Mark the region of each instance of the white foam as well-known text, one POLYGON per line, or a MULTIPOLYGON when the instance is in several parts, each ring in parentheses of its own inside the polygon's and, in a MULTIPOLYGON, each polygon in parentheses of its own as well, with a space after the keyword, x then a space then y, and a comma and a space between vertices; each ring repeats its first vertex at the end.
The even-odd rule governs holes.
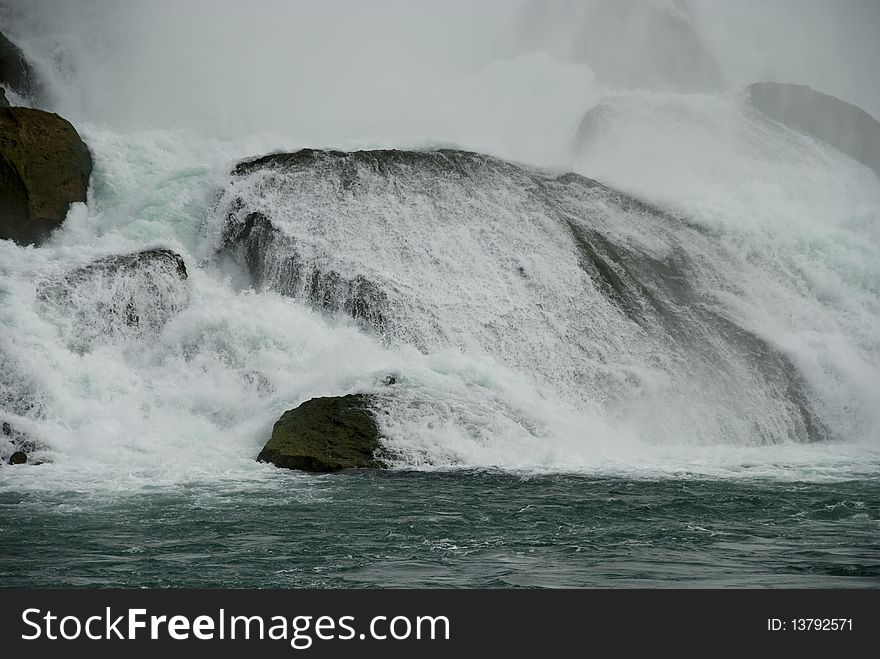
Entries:
MULTIPOLYGON (((516 12, 491 5, 462 20, 461 8, 409 10, 410 2, 378 9, 284 8, 276 21, 242 4, 173 3, 73 3, 19 3, 14 35, 48 82, 54 107, 76 122, 93 152, 96 165, 88 205, 75 205, 62 229, 40 250, 0 242, 0 347, 35 394, 36 408, 2 415, 47 445, 51 466, 0 469, 0 487, 132 490, 190 482, 230 482, 242 486, 280 476, 252 461, 279 413, 312 396, 378 389, 389 371, 400 375, 390 394, 385 430, 396 465, 421 469, 473 467, 525 471, 841 479, 877 473, 880 430, 880 234, 880 188, 870 172, 827 147, 763 121, 736 94, 688 95, 610 92, 584 61, 569 60, 544 44, 517 42, 516 12), (818 397, 823 415, 847 441, 815 446, 785 442, 773 447, 739 446, 717 431, 700 438, 650 433, 651 414, 625 419, 572 387, 569 397, 537 374, 549 364, 512 364, 481 348, 439 346, 425 355, 404 346, 383 344, 343 319, 329 318, 276 294, 240 291, 240 282, 204 261, 211 251, 203 227, 236 159, 268 151, 306 146, 406 146, 448 143, 526 162, 579 171, 687 215, 712 237, 691 246, 697 284, 739 321, 792 356, 818 397), (151 343, 107 342, 81 354, 69 349, 54 322, 35 305, 35 282, 102 256, 156 246, 170 247, 184 255, 190 274, 190 303, 151 343), (602 101, 610 108, 609 120, 586 150, 571 152, 569 143, 585 111, 602 101)), ((643 346, 624 340, 613 350, 626 365, 614 373, 662 392, 663 370, 645 368, 643 346)), ((542 274, 543 283, 570 273, 562 254, 537 254, 548 238, 525 217, 505 218, 537 244, 529 259, 560 265, 542 274)), ((666 236, 634 220, 602 228, 655 254, 667 248, 666 236)), ((469 260, 450 260, 461 276, 451 292, 475 278, 508 290, 469 260)), ((471 317, 464 337, 484 339, 471 317)), ((738 76, 761 67, 740 65, 738 76)))

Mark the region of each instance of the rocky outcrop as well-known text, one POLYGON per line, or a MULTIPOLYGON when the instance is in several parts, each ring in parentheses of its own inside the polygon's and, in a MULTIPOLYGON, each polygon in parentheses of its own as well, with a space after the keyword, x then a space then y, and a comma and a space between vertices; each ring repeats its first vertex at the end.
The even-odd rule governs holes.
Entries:
POLYGON ((334 472, 346 469, 363 468, 383 468, 384 464, 374 456, 379 446, 379 431, 374 415, 372 397, 362 394, 351 394, 346 396, 317 398, 304 402, 298 407, 284 413, 274 426, 271 437, 258 456, 257 461, 271 463, 278 467, 313 472, 334 472))
POLYGON ((63 222, 72 202, 85 202, 93 161, 88 149, 72 125, 58 115, 34 109, 21 107, 0 108, 0 239, 9 239, 21 244, 40 244, 63 222))
MULTIPOLYGON (((812 399, 793 364, 770 346, 725 318, 699 281, 701 266, 690 257, 730 259, 704 229, 582 176, 532 169, 478 153, 447 149, 424 151, 378 150, 346 152, 306 149, 257 157, 237 165, 208 228, 218 253, 246 267, 256 289, 278 292, 318 308, 350 315, 386 343, 411 346, 425 353, 446 349, 481 350, 513 369, 525 369, 550 386, 560 382, 589 401, 629 400, 629 383, 596 364, 616 363, 621 359, 661 365, 688 414, 686 423, 678 417, 664 419, 668 427, 706 428, 693 432, 715 437, 720 431, 743 442, 810 441, 827 437, 827 430, 812 410, 812 399), (689 400, 728 405, 737 425, 720 429, 689 400), (755 424, 739 423, 771 396, 780 403, 755 424), (640 232, 653 237, 650 246, 632 237, 640 232)), ((647 402, 662 414, 671 407, 667 399, 647 402)))
POLYGON ((772 82, 762 82, 751 85, 748 89, 752 104, 765 115, 797 131, 819 139, 866 165, 880 176, 880 122, 862 109, 841 99, 818 92, 807 86, 772 82))
POLYGON ((21 50, 0 31, 0 85, 4 85, 22 96, 36 96, 39 90, 38 79, 32 67, 25 58, 21 50))
POLYGON ((178 254, 168 249, 152 249, 131 254, 106 257, 39 285, 37 293, 43 310, 59 327, 69 346, 79 351, 86 351, 95 343, 121 339, 134 340, 158 334, 169 320, 188 304, 187 273, 183 258, 178 254))
POLYGON ((326 311, 344 313, 381 333, 386 325, 384 310, 386 299, 380 288, 360 274, 348 278, 331 268, 322 268, 318 264, 305 262, 298 251, 296 241, 286 236, 269 222, 265 215, 252 212, 232 236, 227 236, 227 244, 237 243, 243 247, 244 258, 255 287, 261 290, 272 290, 288 296, 301 298, 326 311))

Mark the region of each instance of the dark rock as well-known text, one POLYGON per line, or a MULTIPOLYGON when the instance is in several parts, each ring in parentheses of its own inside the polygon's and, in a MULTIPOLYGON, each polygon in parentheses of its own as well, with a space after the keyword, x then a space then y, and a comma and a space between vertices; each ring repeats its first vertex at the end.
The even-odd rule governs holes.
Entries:
POLYGON ((383 309, 386 302, 384 293, 374 283, 359 275, 348 279, 332 269, 324 269, 313 263, 305 263, 299 254, 295 241, 284 235, 261 213, 250 213, 243 224, 235 227, 225 239, 227 245, 240 242, 243 247, 247 266, 255 287, 261 290, 272 290, 288 296, 301 298, 326 311, 344 313, 382 333, 386 327, 386 319, 383 309))
POLYGON ((19 48, 0 31, 0 84, 5 85, 22 96, 39 96, 39 88, 38 79, 32 67, 27 61, 19 48))
POLYGON ((760 82, 748 87, 752 104, 765 115, 797 131, 820 139, 867 166, 880 176, 880 122, 862 109, 838 98, 818 92, 807 86, 772 82, 760 82))
POLYGON ((86 350, 96 341, 118 338, 136 339, 157 334, 171 318, 188 304, 187 271, 183 259, 179 254, 167 249, 152 249, 131 254, 106 257, 67 273, 61 278, 38 284, 37 295, 44 308, 50 311, 54 321, 62 323, 62 333, 71 347, 81 351, 86 350))
POLYGON ((345 469, 360 468, 384 468, 384 464, 375 458, 375 453, 379 446, 379 432, 372 409, 372 397, 362 394, 352 394, 340 397, 315 398, 305 402, 295 409, 285 412, 275 424, 271 437, 258 456, 258 461, 271 463, 279 467, 314 472, 333 472, 345 469))
POLYGON ((20 464, 26 462, 33 464, 41 464, 42 460, 34 460, 33 455, 41 453, 47 449, 46 445, 33 439, 10 422, 3 422, 0 426, 0 447, 0 460, 5 461, 9 464, 20 464))
POLYGON ((0 86, 0 108, 5 107, 9 107, 10 103, 6 97, 5 89, 0 86))
POLYGON ((88 149, 73 126, 60 116, 39 110, 21 107, 0 108, 0 239, 10 239, 24 245, 42 243, 64 220, 72 202, 85 202, 92 168, 92 160, 88 149))

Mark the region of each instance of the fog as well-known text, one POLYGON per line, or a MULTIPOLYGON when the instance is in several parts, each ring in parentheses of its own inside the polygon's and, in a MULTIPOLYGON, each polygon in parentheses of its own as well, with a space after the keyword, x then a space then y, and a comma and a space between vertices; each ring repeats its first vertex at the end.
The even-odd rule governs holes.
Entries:
POLYGON ((536 161, 552 159, 557 143, 570 139, 583 113, 612 89, 715 93, 763 80, 804 83, 859 105, 880 117, 880 90, 874 71, 880 58, 880 3, 869 0, 830 2, 806 0, 692 2, 680 1, 563 0, 451 1, 316 2, 189 0, 121 1, 95 0, 7 0, 2 10, 3 29, 15 38, 49 83, 49 105, 68 117, 117 129, 153 127, 197 129, 218 137, 270 132, 315 145, 455 143, 536 161))

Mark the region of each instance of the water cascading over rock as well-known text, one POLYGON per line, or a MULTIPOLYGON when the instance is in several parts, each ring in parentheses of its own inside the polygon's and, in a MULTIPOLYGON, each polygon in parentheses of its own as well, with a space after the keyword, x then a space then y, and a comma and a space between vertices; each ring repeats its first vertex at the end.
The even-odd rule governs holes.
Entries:
POLYGON ((153 249, 130 254, 105 257, 58 277, 42 282, 38 287, 37 295, 44 313, 56 322, 66 343, 75 350, 86 351, 96 344, 118 340, 137 340, 156 335, 170 319, 185 307, 188 301, 187 272, 182 257, 171 250, 153 249))
POLYGON ((32 66, 27 60, 19 47, 7 38, 4 34, 0 31, 0 85, 4 85, 21 96, 28 97, 40 96, 41 86, 38 78, 32 66))
POLYGON ((880 122, 864 110, 852 104, 832 96, 821 93, 807 86, 774 82, 754 83, 748 87, 749 97, 753 106, 769 117, 797 131, 826 142, 856 160, 863 163, 880 176, 880 122))
POLYGON ((328 312, 349 316, 390 345, 412 345, 427 354, 451 348, 486 355, 529 376, 577 408, 604 411, 613 418, 642 420, 658 438, 679 435, 748 444, 822 439, 829 432, 813 410, 810 395, 791 361, 771 344, 738 325, 724 307, 695 283, 701 266, 691 259, 695 248, 725 258, 711 236, 699 228, 584 177, 525 168, 489 156, 457 150, 340 152, 307 149, 294 153, 274 154, 239 163, 207 229, 219 255, 230 256, 247 269, 257 289, 276 291, 328 312))

